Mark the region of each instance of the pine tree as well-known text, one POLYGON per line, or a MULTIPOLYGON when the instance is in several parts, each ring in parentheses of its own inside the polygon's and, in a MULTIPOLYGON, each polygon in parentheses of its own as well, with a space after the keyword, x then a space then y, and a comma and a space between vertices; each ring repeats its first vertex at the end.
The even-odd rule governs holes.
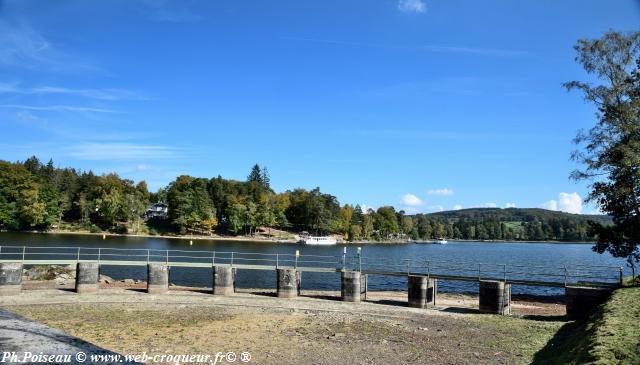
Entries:
POLYGON ((256 163, 252 168, 249 175, 248 174, 247 181, 250 182, 256 182, 260 184, 262 184, 262 175, 260 166, 256 163))
POLYGON ((266 189, 270 189, 270 176, 267 167, 263 167, 262 169, 261 178, 261 182, 264 188, 265 187, 266 189))

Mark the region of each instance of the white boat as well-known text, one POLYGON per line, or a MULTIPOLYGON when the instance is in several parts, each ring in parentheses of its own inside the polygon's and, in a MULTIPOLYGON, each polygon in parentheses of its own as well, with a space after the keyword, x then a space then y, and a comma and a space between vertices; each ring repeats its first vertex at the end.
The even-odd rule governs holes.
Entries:
POLYGON ((438 239, 433 242, 436 244, 446 244, 449 242, 445 239, 438 239))
POLYGON ((333 245, 337 244, 337 241, 335 237, 329 236, 302 236, 298 237, 298 243, 300 243, 310 245, 333 245))

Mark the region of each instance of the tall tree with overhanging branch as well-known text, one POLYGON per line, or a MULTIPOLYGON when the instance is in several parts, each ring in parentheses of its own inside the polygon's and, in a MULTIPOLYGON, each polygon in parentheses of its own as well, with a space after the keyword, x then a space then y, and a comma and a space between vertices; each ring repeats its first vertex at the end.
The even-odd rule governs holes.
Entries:
POLYGON ((581 147, 572 154, 572 159, 584 166, 571 174, 572 179, 590 181, 590 191, 588 201, 594 202, 600 210, 613 218, 613 224, 608 226, 592 223, 590 228, 599 236, 593 250, 600 253, 609 252, 616 257, 625 257, 635 276, 635 266, 640 260, 639 244, 640 240, 640 32, 624 33, 610 31, 597 39, 580 39, 574 48, 578 54, 575 60, 582 65, 586 72, 599 80, 597 84, 587 82, 573 81, 563 84, 569 90, 576 89, 583 92, 586 101, 597 105, 597 124, 587 131, 580 131, 575 139, 576 144, 581 147))

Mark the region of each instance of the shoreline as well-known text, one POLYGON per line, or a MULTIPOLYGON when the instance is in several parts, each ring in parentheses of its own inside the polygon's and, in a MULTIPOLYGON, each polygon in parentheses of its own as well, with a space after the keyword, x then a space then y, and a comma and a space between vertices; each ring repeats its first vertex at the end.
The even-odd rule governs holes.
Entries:
MULTIPOLYGON (((0 231, 0 233, 19 233, 38 234, 61 235, 97 236, 112 237, 152 238, 173 239, 195 241, 193 240, 206 241, 220 241, 266 243, 283 243, 296 244, 297 242, 293 239, 266 238, 257 236, 222 236, 218 235, 206 236, 177 235, 125 234, 119 234, 106 232, 94 233, 86 231, 59 231, 51 230, 49 231, 0 231)), ((522 241, 492 240, 486 240, 452 239, 451 242, 477 243, 511 243, 534 244, 539 243, 562 244, 594 244, 594 242, 582 241, 568 241, 546 240, 537 241, 531 240, 522 241)), ((338 245, 372 245, 421 244, 434 244, 428 241, 400 240, 393 240, 391 241, 350 241, 338 242, 338 245)))

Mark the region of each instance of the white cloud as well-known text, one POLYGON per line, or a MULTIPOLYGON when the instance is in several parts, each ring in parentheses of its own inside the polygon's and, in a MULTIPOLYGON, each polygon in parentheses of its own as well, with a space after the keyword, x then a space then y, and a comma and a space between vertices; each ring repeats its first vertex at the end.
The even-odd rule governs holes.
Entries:
POLYGON ((31 124, 31 123, 40 121, 41 119, 27 110, 20 110, 15 113, 16 120, 27 124, 31 124))
POLYGON ((476 48, 470 47, 450 46, 426 45, 422 47, 424 50, 432 52, 449 53, 455 53, 476 55, 481 56, 488 56, 509 57, 526 55, 526 53, 522 51, 509 50, 503 49, 476 48))
POLYGON ((280 37, 284 40, 302 42, 319 43, 340 46, 367 47, 382 48, 405 49, 419 51, 441 53, 454 53, 481 56, 509 57, 524 56, 529 54, 523 51, 503 49, 477 48, 462 46, 451 46, 430 44, 414 45, 383 43, 374 43, 328 39, 293 37, 280 37))
POLYGON ((98 161, 103 160, 107 161, 114 160, 156 159, 155 160, 174 157, 178 151, 174 148, 165 146, 137 144, 133 143, 114 143, 106 142, 104 143, 82 143, 68 148, 68 154, 80 160, 89 160, 98 161))
POLYGON ((583 206, 583 202, 581 197, 575 192, 571 193, 561 192, 558 196, 558 200, 551 200, 544 203, 539 207, 546 209, 557 211, 557 210, 569 213, 578 214, 582 213, 583 206))
POLYGON ((97 66, 83 62, 78 62, 78 60, 68 54, 58 47, 54 47, 41 33, 34 29, 24 22, 16 22, 10 23, 5 20, 0 20, 0 65, 5 65, 33 69, 59 71, 70 73, 103 71, 97 66))
POLYGON ((44 86, 32 88, 21 88, 15 83, 0 83, 0 93, 32 95, 38 95, 59 94, 77 96, 92 99, 113 101, 124 100, 149 100, 149 99, 134 92, 127 90, 114 88, 96 89, 77 89, 53 86, 44 86))
POLYGON ((119 100, 148 100, 148 98, 139 95, 133 92, 127 90, 111 88, 105 89, 74 89, 50 86, 42 86, 44 87, 34 88, 28 91, 28 93, 39 94, 64 94, 80 96, 88 98, 103 100, 110 100, 114 101, 119 100))
POLYGON ((148 14, 152 21, 178 23, 193 22, 197 22, 203 19, 203 17, 193 11, 189 8, 190 2, 179 0, 181 1, 163 0, 141 0, 140 3, 142 6, 141 12, 148 14))
POLYGON ((101 108, 84 107, 63 105, 38 106, 22 105, 8 104, 0 105, 0 107, 5 108, 20 109, 38 111, 46 111, 69 112, 82 112, 105 113, 118 113, 117 111, 109 109, 101 108))
POLYGON ((359 204, 361 208, 362 212, 366 214, 370 208, 371 209, 374 211, 376 210, 375 208, 366 204, 359 204))
POLYGON ((561 192, 559 195, 559 200, 560 210, 570 213, 577 214, 582 213, 583 203, 582 199, 576 192, 570 193, 561 192))
POLYGON ((483 207, 490 208, 496 208, 497 206, 497 204, 493 202, 488 202, 484 204, 483 207))
POLYGON ((440 212, 444 211, 444 207, 441 205, 432 205, 434 206, 429 206, 425 209, 426 211, 435 212, 440 212))
POLYGON ((419 198, 416 196, 412 194, 406 194, 401 197, 401 201, 403 205, 409 206, 413 207, 422 205, 423 201, 419 198))
POLYGON ((556 200, 551 200, 541 204, 541 206, 540 207, 544 209, 555 211, 559 210, 558 209, 558 205, 556 200))
POLYGON ((399 0, 398 5, 398 9, 403 12, 410 13, 425 13, 427 9, 426 4, 421 0, 399 0))
POLYGON ((135 166, 134 171, 137 172, 153 172, 155 173, 160 172, 160 168, 159 168, 155 166, 144 164, 139 164, 135 166))
POLYGON ((420 213, 420 211, 418 208, 412 207, 405 207, 401 209, 399 209, 405 212, 405 214, 412 215, 414 215, 420 213))
POLYGON ((50 50, 50 45, 40 34, 25 26, 19 27, 10 26, 6 21, 0 21, 0 63, 12 65, 23 65, 30 66, 45 62, 50 50))
POLYGON ((458 204, 457 204, 453 206, 453 210, 459 210, 463 209, 462 205, 458 204))
POLYGON ((515 208, 516 206, 516 204, 512 202, 508 202, 505 204, 505 208, 515 208))
POLYGON ((444 188, 440 188, 442 189, 433 189, 428 191, 427 193, 428 195, 443 196, 450 196, 454 194, 454 193, 452 189, 444 188))

